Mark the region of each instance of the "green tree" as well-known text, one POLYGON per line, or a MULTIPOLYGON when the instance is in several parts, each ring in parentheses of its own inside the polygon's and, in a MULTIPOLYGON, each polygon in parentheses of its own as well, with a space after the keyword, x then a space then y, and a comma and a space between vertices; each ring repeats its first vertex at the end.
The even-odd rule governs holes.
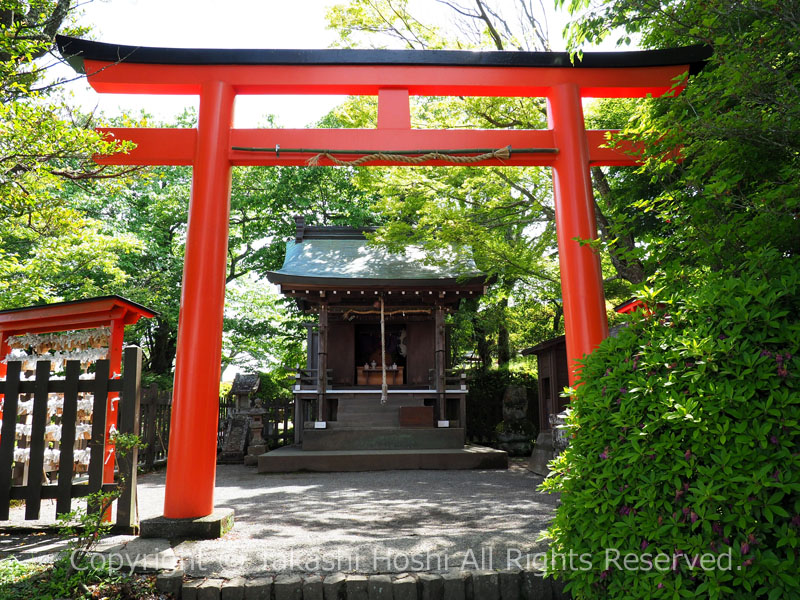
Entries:
MULTIPOLYGON (((254 368, 281 363, 296 364, 299 344, 304 340, 304 331, 296 319, 279 314, 278 308, 286 305, 274 297, 263 277, 267 271, 279 269, 282 264, 286 242, 295 232, 294 215, 305 214, 311 224, 371 225, 376 217, 370 207, 373 199, 352 184, 353 171, 348 169, 277 167, 273 168, 237 168, 233 170, 230 219, 223 368, 232 363, 254 368)), ((177 343, 177 332, 188 209, 191 192, 191 169, 187 167, 156 167, 143 170, 108 196, 85 195, 80 209, 120 235, 140 241, 137 251, 123 256, 119 262, 126 279, 113 287, 116 291, 157 311, 156 318, 140 321, 130 334, 141 340, 146 351, 146 370, 165 386, 170 386, 177 343)), ((197 116, 190 111, 161 126, 193 126, 197 116)))
POLYGON ((27 2, 4 0, 0 6, 0 91, 3 99, 0 114, 0 304, 4 308, 97 294, 125 279, 125 273, 118 267, 118 257, 134 250, 137 244, 131 236, 119 235, 78 211, 71 198, 99 185, 108 190, 124 171, 96 165, 91 159, 94 154, 111 154, 119 149, 114 145, 104 142, 94 130, 93 120, 72 110, 59 98, 57 86, 46 82, 44 57, 52 48, 55 34, 60 28, 72 34, 82 32, 71 21, 74 4, 68 0, 27 2))
POLYGON ((272 290, 268 284, 251 273, 227 288, 224 325, 222 369, 233 364, 247 371, 264 372, 280 371, 304 363, 303 343, 305 330, 302 325, 303 317, 293 303, 272 290))
MULTIPOLYGON (((483 0, 467 3, 444 0, 439 3, 442 12, 440 19, 449 23, 445 26, 431 24, 429 15, 421 17, 412 13, 407 0, 352 0, 346 4, 336 5, 328 12, 329 26, 340 33, 339 44, 350 47, 368 44, 375 46, 391 45, 417 49, 463 48, 495 50, 550 50, 550 42, 546 11, 529 0, 506 2, 483 0)), ((545 103, 542 98, 430 98, 412 99, 412 124, 416 126, 450 128, 493 128, 538 129, 547 127, 545 103)), ((622 212, 615 210, 603 171, 596 167, 593 172, 597 194, 595 205, 598 233, 610 270, 607 277, 638 284, 644 280, 643 267, 633 255, 636 245, 632 231, 616 219, 622 212)), ((489 178, 497 177, 506 189, 504 195, 532 203, 548 221, 554 221, 550 185, 528 186, 532 176, 520 174, 534 169, 486 169, 489 178)), ((339 126, 375 126, 375 99, 350 99, 334 115, 339 126)), ((627 294, 619 285, 608 292, 627 294)), ((542 174, 537 184, 548 177, 542 174)))
POLYGON ((648 258, 661 266, 670 261, 718 269, 734 262, 748 249, 772 248, 789 253, 797 252, 800 227, 797 217, 800 192, 797 174, 800 167, 800 106, 796 94, 800 73, 797 58, 800 47, 797 32, 800 21, 797 2, 743 1, 704 2, 689 0, 667 3, 650 0, 617 0, 596 6, 577 0, 568 4, 573 11, 586 10, 569 28, 571 42, 576 49, 615 34, 620 45, 637 36, 643 47, 654 48, 698 43, 712 46, 713 54, 707 65, 677 98, 655 99, 640 104, 622 136, 644 142, 644 172, 656 185, 655 193, 638 196, 622 193, 620 201, 632 203, 638 212, 659 223, 661 244, 651 246, 648 258), (681 163, 668 158, 676 147, 680 147, 681 163))
MULTIPOLYGON (((457 320, 464 333, 453 336, 468 346, 453 345, 454 356, 474 351, 486 368, 492 364, 491 355, 502 366, 526 343, 536 343, 563 331, 551 178, 547 169, 451 167, 447 168, 387 169, 374 168, 361 172, 356 181, 366 189, 380 191, 378 208, 386 220, 373 241, 396 248, 412 242, 427 249, 431 260, 447 261, 446 249, 453 247, 472 248, 477 266, 496 279, 496 290, 479 305, 464 307, 471 317, 457 320), (543 319, 543 327, 533 327, 511 316, 513 309, 537 301, 542 309, 533 312, 543 319), (522 331, 509 330, 511 322, 522 331), (544 338, 531 337, 533 331, 544 338)), ((545 14, 526 0, 504 3, 479 0, 473 3, 440 2, 442 16, 454 20, 454 25, 433 25, 431 15, 413 14, 408 2, 401 0, 356 0, 331 8, 328 24, 339 32, 341 45, 403 46, 409 48, 471 48, 501 50, 548 50, 549 44, 545 14)), ((519 98, 412 98, 412 127, 546 129, 545 100, 519 98)), ((637 244, 632 232, 616 219, 625 212, 615 210, 610 194, 597 194, 596 211, 609 298, 628 298, 630 293, 629 283, 641 283, 645 274, 634 252, 637 244)), ((325 127, 375 127, 377 108, 375 98, 350 98, 322 121, 325 127)))
POLYGON ((86 28, 77 26, 74 21, 77 4, 74 0, 1 0, 0 6, 0 95, 5 103, 12 100, 29 97, 34 93, 49 89, 43 82, 44 74, 49 64, 40 60, 52 50, 55 35, 60 31, 67 35, 80 35, 86 32, 86 28))

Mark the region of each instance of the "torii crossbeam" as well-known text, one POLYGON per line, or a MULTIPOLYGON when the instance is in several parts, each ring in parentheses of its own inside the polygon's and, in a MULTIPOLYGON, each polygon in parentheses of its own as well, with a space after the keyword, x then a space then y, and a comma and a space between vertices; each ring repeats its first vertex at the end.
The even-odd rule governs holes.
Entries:
MULTIPOLYGON (((490 158, 473 165, 552 166, 567 349, 574 382, 574 361, 591 352, 608 334, 599 255, 577 241, 597 238, 589 167, 593 165, 634 165, 634 159, 620 151, 603 147, 608 132, 585 130, 581 98, 659 96, 680 91, 688 74, 699 71, 710 54, 706 47, 691 47, 656 51, 587 53, 573 64, 566 53, 379 50, 250 50, 174 49, 121 46, 59 36, 58 49, 99 93, 184 94, 200 96, 198 127, 191 129, 103 128, 108 137, 136 142, 132 152, 97 159, 104 163, 122 165, 193 165, 193 175, 181 302, 164 514, 168 518, 205 517, 213 512, 222 324, 227 253, 231 166, 243 165, 304 165, 316 152, 251 152, 239 148, 337 150, 339 158, 356 158, 363 152, 437 150, 476 155, 476 149, 512 148, 508 159, 490 158), (378 120, 376 129, 233 129, 232 121, 235 96, 243 94, 377 95, 378 120), (419 130, 410 128, 409 96, 443 96, 546 97, 548 130, 419 130)), ((448 165, 444 160, 430 159, 419 164, 448 165)), ((406 164, 398 161, 381 160, 369 165, 406 164)))

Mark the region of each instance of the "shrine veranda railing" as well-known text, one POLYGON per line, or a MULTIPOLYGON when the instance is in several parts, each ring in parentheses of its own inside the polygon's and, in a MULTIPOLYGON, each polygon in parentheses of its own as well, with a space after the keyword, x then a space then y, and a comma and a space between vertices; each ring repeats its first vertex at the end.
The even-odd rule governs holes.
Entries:
MULTIPOLYGON (((37 361, 34 379, 21 378, 21 361, 9 361, 6 379, 0 382, 0 393, 3 397, 3 419, 0 431, 0 521, 9 520, 11 500, 25 500, 25 520, 36 520, 40 518, 42 499, 56 499, 55 515, 66 514, 72 510, 72 500, 100 491, 114 490, 119 483, 103 484, 106 414, 109 395, 119 394, 117 430, 121 433, 139 433, 140 385, 142 355, 140 348, 132 347, 124 351, 122 378, 109 377, 109 360, 97 360, 93 379, 82 379, 80 361, 67 361, 65 377, 52 379, 50 361, 37 361), (87 446, 89 458, 84 475, 76 460, 76 433, 79 416, 79 397, 84 403, 91 396, 91 431, 87 446), (52 465, 54 450, 58 450, 56 475, 56 483, 50 483, 45 470, 45 453, 50 451, 48 458, 52 465), (30 425, 30 435, 25 435, 24 448, 19 447, 17 436, 19 424, 26 431, 30 425), (57 442, 45 439, 48 428, 52 429, 59 425, 57 442), (18 458, 25 453, 24 477, 20 478, 20 461, 15 461, 15 450, 18 458), (20 411, 20 403, 27 403, 31 410, 20 411), (50 406, 51 395, 55 396, 50 406)), ((131 530, 137 526, 136 501, 136 481, 138 449, 134 448, 130 453, 117 458, 118 473, 124 474, 128 483, 117 502, 116 524, 120 530, 131 530)))

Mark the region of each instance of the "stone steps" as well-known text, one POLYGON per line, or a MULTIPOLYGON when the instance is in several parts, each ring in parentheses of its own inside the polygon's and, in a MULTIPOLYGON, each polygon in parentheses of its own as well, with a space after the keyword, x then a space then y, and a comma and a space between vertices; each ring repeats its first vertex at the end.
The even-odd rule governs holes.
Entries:
POLYGON ((411 400, 407 398, 390 397, 385 404, 381 404, 379 399, 374 398, 342 398, 338 399, 337 420, 328 424, 330 428, 352 427, 399 427, 399 410, 401 406, 422 406, 422 399, 411 400))
POLYGON ((258 459, 258 472, 263 473, 284 473, 300 471, 329 472, 403 470, 430 469, 438 470, 447 469, 508 469, 508 455, 504 451, 478 446, 466 446, 462 448, 406 450, 353 450, 315 451, 303 450, 297 447, 284 447, 261 455, 258 459))
POLYGON ((323 451, 336 450, 395 450, 444 449, 458 449, 464 446, 464 430, 456 428, 414 428, 394 426, 374 426, 372 422, 366 423, 362 426, 355 425, 347 427, 340 422, 337 427, 326 429, 306 429, 303 433, 303 450, 323 451))

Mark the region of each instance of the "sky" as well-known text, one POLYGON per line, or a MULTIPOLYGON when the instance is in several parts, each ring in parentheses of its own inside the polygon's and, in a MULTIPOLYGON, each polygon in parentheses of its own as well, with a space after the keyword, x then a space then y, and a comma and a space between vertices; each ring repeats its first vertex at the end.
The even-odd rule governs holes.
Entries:
MULTIPOLYGON (((80 23, 91 27, 90 38, 104 42, 129 45, 164 47, 312 49, 329 47, 336 39, 336 33, 326 29, 326 8, 346 0, 178 0, 93 0, 84 5, 80 23)), ((277 126, 294 128, 308 126, 323 116, 345 98, 335 96, 239 96, 236 102, 234 126, 238 128, 264 126, 266 114, 276 115, 277 126)), ((87 110, 97 109, 109 117, 125 113, 136 115, 145 110, 159 120, 170 120, 186 107, 197 107, 197 98, 193 96, 150 96, 97 94, 81 79, 68 86, 76 102, 87 110)), ((412 5, 419 4, 428 18, 441 19, 448 13, 437 0, 411 0, 412 5)), ((549 21, 551 44, 556 51, 565 49, 559 34, 563 27, 564 18, 550 14, 549 21)), ((75 76, 65 67, 61 76, 75 76)), ((551 5, 551 0, 543 0, 545 6, 551 5)), ((499 0, 510 4, 515 0, 499 0)))
MULTIPOLYGON (((84 7, 84 17, 79 21, 92 27, 91 39, 116 44, 163 47, 238 48, 327 48, 335 39, 335 33, 325 30, 325 10, 334 0, 228 0, 224 3, 217 0, 95 0, 84 7)), ((323 116, 343 98, 328 96, 242 96, 237 99, 234 126, 239 127, 253 127, 263 124, 265 114, 277 115, 279 125, 285 127, 303 127, 323 116)), ((109 116, 126 112, 137 114, 144 108, 158 118, 167 119, 180 113, 187 106, 197 106, 197 98, 193 96, 149 96, 97 94, 82 80, 69 86, 78 103, 88 108, 96 107, 109 116)))

